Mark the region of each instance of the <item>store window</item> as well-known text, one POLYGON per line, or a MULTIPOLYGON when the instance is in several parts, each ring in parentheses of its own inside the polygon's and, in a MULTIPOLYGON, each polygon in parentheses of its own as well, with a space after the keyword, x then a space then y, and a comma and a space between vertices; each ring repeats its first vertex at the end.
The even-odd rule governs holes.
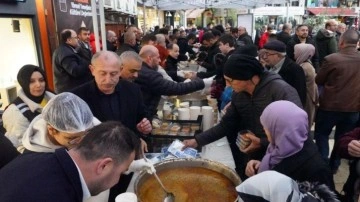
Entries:
MULTIPOLYGON (((18 71, 23 65, 28 64, 32 64, 37 65, 39 64, 37 52, 35 42, 32 21, 30 18, 16 18, 0 17, 0 25, 1 29, 0 36, 1 41, 0 52, 1 57, 0 64, 0 90, 6 88, 12 87, 17 85, 17 79, 16 79, 18 71)), ((6 103, 3 103, 3 107, 6 103)))

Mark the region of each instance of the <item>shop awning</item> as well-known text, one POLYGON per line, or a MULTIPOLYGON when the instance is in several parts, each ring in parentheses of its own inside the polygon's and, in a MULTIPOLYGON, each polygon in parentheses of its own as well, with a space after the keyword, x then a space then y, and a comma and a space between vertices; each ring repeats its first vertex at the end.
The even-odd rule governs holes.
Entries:
POLYGON ((349 8, 328 8, 325 7, 321 8, 307 8, 307 9, 309 12, 309 14, 317 15, 322 16, 358 16, 358 14, 353 10, 349 8))
POLYGON ((201 16, 201 15, 204 11, 206 9, 189 9, 191 10, 186 10, 186 18, 196 18, 200 16, 201 16))
POLYGON ((201 9, 208 8, 253 8, 262 7, 268 4, 283 4, 289 1, 287 0, 137 0, 138 4, 143 4, 144 1, 146 6, 151 6, 161 10, 183 10, 199 8, 201 9))

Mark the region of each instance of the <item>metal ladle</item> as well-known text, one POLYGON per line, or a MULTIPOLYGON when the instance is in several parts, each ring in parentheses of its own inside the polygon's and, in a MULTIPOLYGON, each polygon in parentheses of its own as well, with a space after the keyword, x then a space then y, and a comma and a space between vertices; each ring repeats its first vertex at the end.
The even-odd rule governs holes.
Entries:
MULTIPOLYGON (((165 191, 166 195, 163 201, 164 202, 175 202, 175 198, 174 194, 168 191, 167 190, 164 186, 160 179, 156 173, 157 172, 153 172, 153 174, 161 186, 164 191, 165 191)), ((148 162, 147 158, 145 156, 143 152, 143 157, 146 163, 147 162, 148 162)))

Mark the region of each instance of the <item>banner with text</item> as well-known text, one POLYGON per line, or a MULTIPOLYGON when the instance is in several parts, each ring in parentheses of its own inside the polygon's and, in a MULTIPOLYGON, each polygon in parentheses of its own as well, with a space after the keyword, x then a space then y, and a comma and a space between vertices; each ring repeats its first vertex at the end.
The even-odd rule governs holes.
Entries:
POLYGON ((76 32, 81 27, 87 27, 92 33, 93 31, 92 15, 91 0, 55 0, 54 3, 54 7, 56 23, 58 34, 60 36, 61 31, 65 29, 72 29, 76 32))

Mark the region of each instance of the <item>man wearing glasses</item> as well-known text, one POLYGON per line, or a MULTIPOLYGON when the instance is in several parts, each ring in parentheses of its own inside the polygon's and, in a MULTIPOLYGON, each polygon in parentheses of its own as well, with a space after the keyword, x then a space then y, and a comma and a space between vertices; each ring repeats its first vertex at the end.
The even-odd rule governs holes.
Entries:
POLYGON ((56 93, 67 92, 76 87, 92 79, 89 67, 90 62, 85 59, 79 55, 78 51, 76 50, 79 46, 78 36, 74 30, 70 29, 66 29, 61 32, 60 37, 60 44, 58 48, 54 51, 52 61, 55 91, 56 93))
POLYGON ((306 99, 306 83, 305 74, 302 68, 297 64, 289 58, 286 57, 286 47, 284 43, 278 40, 274 40, 264 45, 264 53, 262 54, 262 58, 265 62, 271 72, 277 73, 289 84, 297 90, 302 103, 305 107, 306 99))

